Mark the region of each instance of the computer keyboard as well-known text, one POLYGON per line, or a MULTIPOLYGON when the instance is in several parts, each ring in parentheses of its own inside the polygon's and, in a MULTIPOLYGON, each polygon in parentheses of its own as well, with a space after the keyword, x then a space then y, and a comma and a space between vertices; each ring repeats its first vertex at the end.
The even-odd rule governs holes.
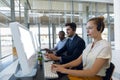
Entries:
POLYGON ((56 72, 52 72, 51 70, 51 66, 53 63, 53 61, 47 61, 49 62, 44 62, 43 65, 44 73, 44 77, 47 79, 54 79, 58 78, 58 74, 56 72))

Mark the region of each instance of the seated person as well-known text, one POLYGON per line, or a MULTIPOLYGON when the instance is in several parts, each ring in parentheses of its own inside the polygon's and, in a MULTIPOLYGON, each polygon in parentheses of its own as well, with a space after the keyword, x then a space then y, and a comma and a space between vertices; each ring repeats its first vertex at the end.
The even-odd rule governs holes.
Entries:
MULTIPOLYGON (((47 57, 52 60, 59 61, 60 61, 61 64, 67 63, 76 59, 80 56, 85 48, 85 43, 83 39, 78 36, 75 32, 76 32, 76 24, 74 23, 68 23, 65 25, 67 29, 66 28, 67 34, 68 38, 69 37, 64 47, 56 52, 55 54, 46 54, 47 57), (64 52, 67 52, 65 56, 64 53, 64 52)), ((78 67, 82 68, 82 64, 78 67)))
POLYGON ((51 51, 57 51, 61 49, 65 44, 67 40, 67 38, 65 36, 65 32, 63 31, 59 31, 59 34, 58 35, 60 40, 54 48, 52 49, 45 48, 45 50, 51 52, 49 51, 53 52, 51 51))
POLYGON ((102 35, 101 34, 103 31, 105 26, 103 21, 104 19, 104 17, 97 17, 90 19, 87 23, 87 35, 91 37, 94 41, 88 45, 81 56, 75 60, 69 63, 61 65, 55 64, 52 65, 52 69, 58 72, 59 72, 63 73, 68 74, 68 78, 71 80, 103 80, 102 77, 106 75, 105 73, 107 68, 110 66, 111 57, 112 55, 110 43, 109 43, 105 40, 102 39, 102 35), (69 69, 80 64, 82 61, 83 63, 83 70, 75 70, 69 69))

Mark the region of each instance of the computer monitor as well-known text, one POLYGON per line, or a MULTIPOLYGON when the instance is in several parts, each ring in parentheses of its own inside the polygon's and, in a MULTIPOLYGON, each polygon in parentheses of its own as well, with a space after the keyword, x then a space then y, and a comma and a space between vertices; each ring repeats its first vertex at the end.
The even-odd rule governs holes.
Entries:
POLYGON ((37 35, 31 32, 32 38, 33 38, 36 51, 38 51, 39 53, 40 49, 40 44, 38 40, 37 35))
POLYGON ((26 27, 22 25, 17 22, 14 22, 10 23, 10 26, 13 38, 13 41, 17 51, 19 64, 20 64, 21 69, 16 72, 15 75, 17 77, 34 76, 36 73, 35 64, 36 66, 37 59, 35 47, 33 38, 32 37, 31 33, 26 27))

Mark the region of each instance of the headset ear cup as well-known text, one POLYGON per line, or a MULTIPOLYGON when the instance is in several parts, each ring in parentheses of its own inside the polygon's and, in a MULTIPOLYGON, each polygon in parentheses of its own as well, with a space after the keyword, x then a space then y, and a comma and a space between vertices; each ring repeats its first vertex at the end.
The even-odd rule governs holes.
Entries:
POLYGON ((97 30, 100 31, 101 29, 101 25, 102 24, 98 23, 97 30))

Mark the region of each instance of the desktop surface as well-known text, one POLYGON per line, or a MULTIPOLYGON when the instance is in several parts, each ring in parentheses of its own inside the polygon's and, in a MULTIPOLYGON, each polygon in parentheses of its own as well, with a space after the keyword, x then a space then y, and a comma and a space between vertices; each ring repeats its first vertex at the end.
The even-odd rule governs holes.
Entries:
POLYGON ((37 69, 38 67, 36 75, 37 76, 31 77, 17 78, 15 77, 14 74, 11 76, 9 80, 69 80, 67 77, 67 76, 60 77, 56 79, 46 79, 44 76, 44 71, 43 66, 41 67, 38 63, 37 69))

